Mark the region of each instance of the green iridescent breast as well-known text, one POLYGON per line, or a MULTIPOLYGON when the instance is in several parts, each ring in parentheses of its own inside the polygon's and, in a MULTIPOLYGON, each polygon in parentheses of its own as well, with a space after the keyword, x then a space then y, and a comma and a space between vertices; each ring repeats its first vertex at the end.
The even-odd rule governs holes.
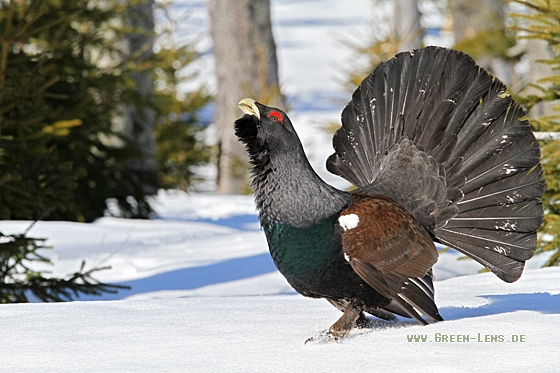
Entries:
POLYGON ((278 269, 288 280, 293 285, 298 283, 313 284, 324 286, 334 280, 330 274, 334 275, 332 268, 337 267, 341 257, 341 249, 340 238, 335 232, 335 224, 338 214, 317 223, 303 228, 280 223, 263 224, 271 255, 278 269))

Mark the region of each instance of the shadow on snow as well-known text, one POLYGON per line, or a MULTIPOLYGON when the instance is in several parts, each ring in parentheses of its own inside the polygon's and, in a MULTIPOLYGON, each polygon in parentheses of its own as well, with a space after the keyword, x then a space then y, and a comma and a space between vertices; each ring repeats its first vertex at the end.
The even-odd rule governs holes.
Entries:
POLYGON ((175 216, 166 216, 163 218, 159 217, 158 219, 168 221, 193 222, 202 223, 208 223, 212 224, 236 229, 245 231, 250 230, 260 230, 258 215, 254 214, 241 214, 239 215, 232 216, 225 218, 216 219, 206 218, 198 218, 194 219, 175 216))
MULTIPOLYGON (((528 293, 522 294, 486 295, 480 297, 490 300, 488 304, 478 307, 450 307, 440 308, 440 313, 445 321, 465 319, 506 313, 518 311, 534 311, 546 314, 556 314, 560 313, 560 294, 553 295, 548 293, 528 293)), ((355 336, 381 330, 406 328, 416 326, 421 326, 419 323, 403 317, 397 316, 397 320, 393 321, 382 320, 368 315, 369 323, 365 328, 354 331, 352 336, 355 336)))
POLYGON ((231 217, 218 219, 212 220, 214 219, 203 218, 197 219, 192 221, 200 222, 209 223, 232 228, 240 230, 258 230, 260 229, 258 217, 256 214, 243 214, 241 215, 236 215, 231 217))
POLYGON ((221 262, 199 267, 192 267, 180 269, 158 274, 145 278, 118 283, 118 285, 124 285, 132 288, 129 290, 119 290, 117 294, 104 293, 101 297, 91 296, 81 296, 78 300, 82 301, 87 300, 119 300, 137 294, 166 290, 190 290, 205 286, 248 278, 265 274, 277 270, 268 252, 261 254, 247 257, 230 259, 221 262))
POLYGON ((482 306, 469 308, 467 307, 447 307, 440 309, 440 313, 445 320, 453 320, 493 315, 519 311, 535 311, 546 314, 551 313, 555 314, 560 313, 560 294, 553 295, 548 293, 527 293, 525 294, 484 295, 480 297, 490 300, 488 304, 482 306))

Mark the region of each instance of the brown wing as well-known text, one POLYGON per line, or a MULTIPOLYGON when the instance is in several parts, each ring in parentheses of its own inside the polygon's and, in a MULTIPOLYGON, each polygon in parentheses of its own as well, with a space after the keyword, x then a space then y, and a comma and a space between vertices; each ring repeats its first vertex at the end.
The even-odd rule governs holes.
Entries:
POLYGON ((438 254, 434 244, 428 233, 406 209, 391 198, 381 195, 367 196, 355 194, 350 206, 341 212, 339 222, 342 229, 342 242, 344 252, 348 255, 350 264, 359 276, 382 295, 393 300, 397 311, 403 311, 422 323, 426 323, 417 313, 414 308, 434 320, 441 320, 434 302, 433 288, 431 282, 431 267, 437 262, 438 254))

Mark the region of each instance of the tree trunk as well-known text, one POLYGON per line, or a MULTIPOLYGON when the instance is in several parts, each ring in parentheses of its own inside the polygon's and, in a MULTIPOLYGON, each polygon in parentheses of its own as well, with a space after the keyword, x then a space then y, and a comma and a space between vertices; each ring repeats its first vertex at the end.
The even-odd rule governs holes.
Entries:
MULTIPOLYGON (((554 52, 549 44, 545 40, 537 39, 528 39, 526 49, 526 54, 530 61, 530 69, 526 77, 524 77, 524 81, 534 83, 543 78, 557 75, 550 65, 538 61, 552 59, 554 55, 554 52)), ((555 101, 545 101, 539 103, 532 107, 528 114, 529 117, 535 119, 544 116, 554 115, 554 107, 558 103, 555 101)), ((532 86, 528 86, 519 93, 525 95, 535 95, 540 96, 542 95, 542 91, 532 86)), ((549 88, 552 83, 546 84, 539 84, 545 88, 549 88)))
POLYGON ((399 43, 399 52, 404 51, 409 51, 420 47, 422 42, 423 31, 420 24, 420 13, 418 7, 418 0, 395 0, 394 3, 394 18, 393 16, 395 38, 399 43))
MULTIPOLYGON (((488 41, 477 39, 483 30, 493 30, 494 33, 503 32, 503 26, 505 23, 505 0, 450 0, 449 3, 453 19, 453 29, 456 45, 467 39, 472 39, 481 44, 488 41)), ((508 61, 492 56, 474 55, 478 64, 495 75, 507 84, 511 84, 512 66, 508 61)), ((473 55, 473 51, 468 54, 473 55)))
MULTIPOLYGON (((124 130, 127 137, 139 150, 141 157, 131 162, 129 166, 132 170, 150 179, 155 179, 157 170, 155 158, 156 151, 155 134, 155 127, 156 119, 154 110, 150 108, 127 106, 124 110, 124 130)), ((132 5, 128 6, 126 10, 128 25, 134 30, 124 35, 126 53, 135 63, 139 64, 153 53, 154 35, 153 0, 144 0, 132 5)), ((137 84, 136 89, 139 95, 149 102, 154 100, 153 83, 149 68, 132 74, 137 84)), ((144 192, 148 194, 155 194, 157 191, 153 185, 149 186, 144 184, 144 192)))
POLYGON ((283 107, 283 99, 280 93, 276 49, 271 26, 269 1, 261 0, 209 0, 208 4, 210 19, 211 34, 214 46, 215 66, 218 90, 215 99, 216 104, 214 121, 217 128, 218 154, 218 168, 217 189, 218 193, 240 193, 248 191, 248 165, 246 152, 235 136, 233 130, 233 122, 242 115, 236 105, 242 98, 251 97, 264 104, 283 107))

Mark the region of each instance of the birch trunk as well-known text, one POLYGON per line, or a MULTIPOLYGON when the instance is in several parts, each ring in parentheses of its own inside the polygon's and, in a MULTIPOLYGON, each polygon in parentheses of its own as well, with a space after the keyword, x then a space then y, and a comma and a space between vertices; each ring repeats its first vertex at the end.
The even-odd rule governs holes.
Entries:
POLYGON ((217 90, 214 122, 217 128, 218 154, 218 168, 217 189, 218 193, 242 193, 248 191, 248 160, 246 152, 235 136, 233 130, 233 122, 242 115, 236 105, 242 98, 251 97, 264 104, 282 107, 283 99, 279 91, 278 68, 275 44, 271 26, 269 1, 261 0, 209 0, 208 5, 215 60, 215 68, 217 79, 217 90))
POLYGON ((420 22, 420 14, 418 6, 418 0, 394 0, 394 31, 396 39, 399 41, 399 52, 404 51, 410 51, 421 46, 423 34, 420 22))

